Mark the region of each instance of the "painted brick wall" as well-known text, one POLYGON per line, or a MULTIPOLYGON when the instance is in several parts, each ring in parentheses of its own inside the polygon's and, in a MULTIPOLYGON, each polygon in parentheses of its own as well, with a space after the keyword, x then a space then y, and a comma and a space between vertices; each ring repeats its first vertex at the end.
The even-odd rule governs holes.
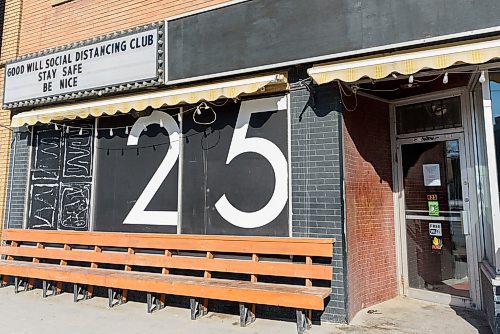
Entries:
MULTIPOLYGON (((0 91, 3 91, 4 69, 4 61, 8 59, 16 57, 18 51, 17 49, 20 26, 20 20, 22 0, 10 0, 8 1, 2 1, 0 7, 0 27, 1 31, 0 62, 0 91)), ((10 111, 0 109, 0 217, 4 217, 5 213, 5 208, 10 157, 11 137, 11 132, 9 128, 11 115, 10 111)), ((0 105, 2 105, 3 94, 0 94, 0 105)), ((3 220, 0 224, 0 234, 3 224, 3 220)))
POLYGON ((24 0, 22 14, 22 26, 20 38, 20 55, 53 47, 128 28, 165 19, 165 18, 227 2, 229 0, 161 0, 157 1, 145 0, 73 0, 53 7, 53 0, 24 0))
POLYGON ((342 115, 338 95, 338 90, 333 85, 313 86, 315 93, 312 97, 306 86, 301 84, 299 80, 308 77, 302 70, 298 69, 290 72, 291 134, 291 167, 292 189, 292 236, 297 237, 337 238, 334 248, 332 288, 333 292, 321 319, 330 322, 346 322, 345 263, 344 245, 342 195, 341 124, 342 115))
MULTIPOLYGON (((391 150, 389 126, 389 107, 385 103, 358 96, 358 107, 353 111, 344 111, 344 155, 347 240, 349 314, 350 320, 361 309, 394 297, 397 293, 396 268, 396 257, 392 184, 391 150)), ((344 97, 345 102, 349 108, 354 105, 354 101, 344 97)))
POLYGON ((30 158, 29 160, 30 148, 29 150, 30 137, 29 132, 23 131, 16 131, 12 133, 12 144, 10 158, 9 179, 6 197, 5 224, 5 228, 23 228, 26 204, 26 196, 29 165, 30 158))

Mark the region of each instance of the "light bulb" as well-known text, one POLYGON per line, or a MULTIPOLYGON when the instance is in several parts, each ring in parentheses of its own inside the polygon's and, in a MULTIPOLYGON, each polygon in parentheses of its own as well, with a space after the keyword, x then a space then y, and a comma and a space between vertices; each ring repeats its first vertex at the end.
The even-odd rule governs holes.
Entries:
POLYGON ((112 136, 113 136, 113 130, 111 127, 109 130, 109 135, 112 136))
POLYGON ((80 128, 79 133, 80 136, 84 135, 83 134, 83 128, 80 128))
POLYGON ((68 125, 66 128, 66 133, 69 133, 70 132, 70 128, 68 125))
POLYGON ((414 78, 413 75, 410 75, 409 79, 409 83, 412 84, 414 82, 414 78))
POLYGON ((125 127, 125 134, 127 134, 128 136, 129 132, 129 128, 127 127, 125 127))
POLYGON ((201 110, 199 105, 196 110, 196 114, 201 115, 201 110))
POLYGON ((147 126, 145 125, 143 125, 143 131, 146 132, 147 132, 147 126))
POLYGON ((480 83, 484 83, 486 80, 485 76, 485 72, 483 71, 481 71, 481 76, 479 77, 479 81, 480 83))
POLYGON ((395 79, 397 79, 398 78, 396 74, 397 73, 392 73, 391 76, 395 79))
POLYGON ((56 124, 54 124, 54 128, 55 130, 59 130, 59 126, 56 124))
POLYGON ((449 81, 448 74, 447 71, 444 75, 443 80, 443 84, 447 84, 449 81))
POLYGON ((163 121, 160 117, 160 123, 159 121, 160 127, 164 127, 163 122, 163 121))

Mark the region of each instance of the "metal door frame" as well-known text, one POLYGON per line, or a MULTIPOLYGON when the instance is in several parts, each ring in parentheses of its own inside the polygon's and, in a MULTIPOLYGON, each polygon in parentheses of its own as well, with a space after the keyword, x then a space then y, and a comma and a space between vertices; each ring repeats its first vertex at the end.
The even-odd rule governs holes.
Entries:
POLYGON ((478 233, 477 204, 476 193, 472 191, 475 187, 474 158, 471 144, 472 136, 471 117, 469 96, 469 90, 465 88, 454 89, 412 97, 396 101, 391 104, 391 145, 393 159, 394 209, 397 255, 398 289, 400 294, 411 297, 455 306, 479 309, 481 304, 480 297, 478 256, 478 233), (410 288, 408 278, 408 268, 406 234, 405 203, 402 173, 402 164, 401 145, 423 142, 434 142, 452 140, 459 140, 462 187, 463 199, 469 199, 466 209, 464 200, 464 208, 468 213, 469 228, 470 234, 466 236, 467 259, 470 290, 470 298, 449 295, 443 293, 410 288), (401 135, 396 135, 396 107, 405 105, 458 96, 461 100, 462 126, 453 129, 437 130, 401 135), (464 181, 468 187, 464 187, 464 181))

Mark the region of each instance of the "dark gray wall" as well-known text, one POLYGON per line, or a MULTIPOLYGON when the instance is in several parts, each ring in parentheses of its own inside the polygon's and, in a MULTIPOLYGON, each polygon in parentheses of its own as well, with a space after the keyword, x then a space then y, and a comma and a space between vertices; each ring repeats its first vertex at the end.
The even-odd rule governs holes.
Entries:
POLYGON ((9 179, 6 197, 5 222, 5 228, 22 228, 23 226, 25 212, 27 181, 29 166, 29 146, 31 138, 29 132, 19 132, 15 129, 12 135, 12 142, 10 156, 9 179))
POLYGON ((168 23, 168 80, 174 80, 224 72, 368 48, 496 26, 500 25, 500 1, 496 0, 304 0, 254 0, 174 20, 168 23))
POLYGON ((290 72, 291 133, 292 223, 292 237, 327 238, 335 238, 334 255, 332 263, 333 267, 333 275, 331 283, 332 294, 325 310, 321 316, 322 320, 330 322, 347 322, 346 269, 343 220, 342 162, 340 153, 342 148, 341 133, 341 106, 337 88, 332 85, 312 86, 313 95, 309 90, 299 79, 308 77, 305 71, 299 69, 290 72))

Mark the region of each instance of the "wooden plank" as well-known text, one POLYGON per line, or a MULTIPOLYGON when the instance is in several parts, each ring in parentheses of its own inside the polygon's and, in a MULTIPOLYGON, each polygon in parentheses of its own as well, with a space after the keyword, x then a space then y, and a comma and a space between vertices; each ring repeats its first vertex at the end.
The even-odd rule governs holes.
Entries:
MULTIPOLYGON (((61 281, 57 281, 56 286, 56 294, 60 294, 62 291, 62 286, 63 282, 61 281)), ((65 243, 63 247, 64 251, 69 252, 71 251, 71 247, 68 245, 66 244, 65 243)), ((60 264, 61 266, 65 266, 67 265, 67 261, 63 259, 60 260, 60 264)))
POLYGON ((36 257, 50 259, 63 259, 71 261, 92 262, 91 267, 96 267, 98 263, 102 263, 135 266, 145 266, 165 268, 169 268, 199 270, 214 272, 227 272, 248 274, 255 275, 261 275, 304 278, 331 280, 332 274, 332 267, 328 265, 309 265, 296 263, 255 261, 228 259, 210 259, 198 257, 177 257, 156 255, 138 254, 114 253, 106 253, 78 250, 66 251, 59 249, 52 249, 46 248, 42 250, 34 248, 21 247, 15 248, 5 246, 0 248, 0 254, 8 254, 16 256, 23 256, 36 257))
MULTIPOLYGON (((127 301, 128 294, 128 290, 123 290, 122 293, 122 303, 126 303, 127 301)), ((126 271, 132 271, 132 266, 125 264, 124 269, 126 271)), ((134 249, 128 247, 127 254, 135 254, 135 253, 134 249)))
MULTIPOLYGON (((208 311, 208 303, 209 301, 206 297, 203 301, 202 305, 204 310, 202 314, 206 314, 208 311)), ((211 271, 204 270, 204 278, 207 279, 211 278, 212 276, 211 271)), ((206 257, 208 260, 212 260, 214 257, 212 252, 207 252, 206 257)))
MULTIPOLYGON (((251 310, 253 318, 253 320, 255 319, 256 309, 256 304, 251 304, 251 310)), ((251 282, 253 283, 257 283, 258 278, 257 275, 253 274, 251 276, 251 282)), ((257 254, 252 254, 252 261, 254 262, 258 262, 259 260, 259 258, 257 254)))
POLYGON ((100 232, 76 232, 21 230, 9 230, 3 232, 7 240, 53 243, 63 243, 77 245, 99 245, 103 247, 124 247, 156 249, 166 249, 241 253, 248 253, 314 256, 331 257, 333 253, 333 247, 334 239, 323 239, 317 238, 313 239, 299 238, 245 237, 237 237, 186 235, 168 235, 100 232))
MULTIPOLYGON (((165 294, 161 294, 160 296, 160 300, 161 306, 162 307, 165 305, 166 301, 166 296, 165 294)), ((162 270, 162 274, 164 275, 168 275, 170 272, 169 268, 165 267, 163 267, 162 270)), ((170 250, 165 250, 164 254, 166 258, 167 257, 172 257, 172 254, 170 250)))
MULTIPOLYGON (((0 273, 2 276, 2 282, 1 286, 7 285, 9 282, 9 278, 7 275, 0 273)), ((11 241, 10 243, 10 247, 13 248, 17 247, 19 246, 18 242, 14 241, 11 241)), ((9 254, 6 258, 7 261, 13 261, 14 259, 14 257, 10 255, 9 254)), ((3 239, 6 240, 5 236, 3 239)))
MULTIPOLYGON (((91 285, 87 285, 87 294, 88 298, 92 298, 94 290, 94 287, 91 285)), ((98 254, 102 252, 102 248, 98 246, 94 246, 94 250, 95 254, 98 254)), ((91 262, 91 263, 90 267, 94 269, 98 268, 98 264, 95 262, 91 262)), ((62 256, 61 258, 63 258, 62 256)), ((85 260, 84 262, 86 262, 85 260)))
POLYGON ((49 280, 58 280, 80 284, 86 284, 141 291, 163 293, 200 298, 215 299, 298 308, 320 310, 324 308, 324 300, 332 290, 328 288, 294 286, 278 284, 256 283, 216 279, 208 279, 185 276, 179 276, 119 271, 115 270, 65 267, 55 265, 27 263, 8 261, 0 261, 0 272, 9 275, 17 275, 25 277, 32 277, 49 280))
MULTIPOLYGON (((312 280, 309 276, 309 278, 306 278, 305 283, 307 287, 313 286, 312 285, 312 280)), ((308 256, 306 258, 306 265, 312 266, 313 262, 312 264, 312 258, 308 256)))
MULTIPOLYGON (((31 278, 28 281, 28 288, 29 290, 33 289, 35 281, 35 279, 31 278)), ((40 259, 35 257, 33 257, 32 262, 35 263, 39 263, 40 261, 40 259)), ((38 242, 36 246, 38 249, 42 249, 44 248, 43 244, 39 243, 38 242)))

